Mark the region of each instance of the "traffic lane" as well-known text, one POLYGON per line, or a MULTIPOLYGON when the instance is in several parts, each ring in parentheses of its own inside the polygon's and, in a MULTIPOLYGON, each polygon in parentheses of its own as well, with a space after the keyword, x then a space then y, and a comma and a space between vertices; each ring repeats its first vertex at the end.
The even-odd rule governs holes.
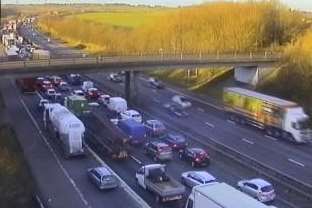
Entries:
MULTIPOLYGON (((195 102, 195 104, 188 110, 191 118, 183 119, 185 123, 190 123, 197 131, 199 127, 204 134, 209 134, 213 138, 218 139, 218 141, 231 146, 240 151, 252 156, 258 160, 268 164, 272 167, 278 167, 287 174, 303 179, 307 183, 312 184, 312 180, 311 176, 312 166, 310 159, 311 155, 304 152, 300 151, 298 145, 290 144, 286 142, 276 141, 271 138, 264 137, 258 130, 254 131, 246 128, 242 128, 227 121, 224 113, 203 105, 195 102), (305 172, 299 174, 298 170, 305 172), (216 110, 219 115, 215 116, 216 110), (205 109, 210 108, 209 112, 205 109), (275 161, 271 159, 275 157, 275 161), (295 145, 297 149, 293 148, 295 145), (280 151, 276 151, 277 148, 280 151)), ((169 102, 173 95, 165 95, 161 92, 164 90, 160 90, 153 94, 153 98, 151 99, 154 103, 144 104, 147 106, 159 107, 161 103, 169 102)), ((140 101, 142 97, 151 96, 150 88, 145 88, 141 87, 138 96, 140 101)), ((109 82, 105 82, 105 85, 108 85, 113 88, 109 82)), ((144 86, 143 82, 140 86, 144 86)), ((307 146, 311 146, 308 143, 307 146)))
MULTIPOLYGON (((202 168, 192 168, 188 162, 182 161, 179 159, 177 151, 174 154, 174 158, 171 162, 166 162, 169 175, 176 179, 176 180, 180 180, 181 174, 186 171, 195 170, 205 170, 217 177, 219 181, 223 181, 235 186, 238 180, 245 178, 249 178, 253 176, 253 174, 237 164, 235 164, 231 161, 227 160, 226 164, 224 159, 220 160, 220 157, 216 156, 212 156, 213 160, 210 166, 202 168)), ((131 155, 135 162, 133 166, 132 174, 125 175, 125 180, 128 180, 127 183, 133 183, 133 180, 130 179, 135 177, 135 172, 141 165, 145 164, 151 164, 156 163, 151 158, 145 154, 142 148, 133 148, 131 155)), ((146 200, 154 207, 159 207, 159 205, 155 203, 153 195, 149 194, 145 194, 140 192, 146 200)), ((100 131, 101 125, 93 123, 89 124, 93 131, 96 132, 100 131)), ((165 204, 161 207, 181 207, 181 202, 179 203, 173 203, 165 204)), ((274 204, 280 207, 287 207, 283 201, 277 200, 274 204)), ((190 194, 191 189, 187 187, 186 197, 190 194)), ((98 111, 94 112, 103 116, 107 115, 98 111)), ((205 148, 203 145, 198 144, 196 145, 200 147, 205 148)), ((114 171, 119 171, 118 168, 114 171)), ((185 197, 183 201, 185 203, 185 197)), ((139 189, 143 189, 139 187, 139 189)), ((127 172, 130 173, 130 171, 127 172)))
MULTIPOLYGON (((220 178, 220 181, 224 181, 235 186, 238 180, 245 178, 250 178, 255 177, 259 174, 257 174, 236 163, 233 163, 233 161, 228 159, 228 163, 224 163, 225 158, 219 159, 221 156, 212 151, 209 151, 213 159, 212 166, 208 167, 208 171, 215 175, 218 178, 220 178)), ((182 172, 188 171, 192 169, 186 162, 177 160, 178 158, 176 153, 175 155, 175 160, 168 163, 168 168, 171 169, 170 174, 171 175, 178 179, 180 178, 182 172)), ((146 156, 142 150, 137 150, 137 148, 133 154, 136 161, 139 161, 145 164, 155 163, 151 159, 151 158, 146 156)), ((284 205, 281 207, 288 207, 287 203, 285 203, 285 198, 283 199, 279 199, 274 203, 279 206, 284 205)), ((203 148, 207 148, 201 144, 200 144, 192 139, 190 144, 193 146, 198 146, 203 148)), ((144 119, 154 119, 156 118, 148 113, 144 112, 144 119)), ((187 131, 187 128, 179 128, 179 127, 174 130, 170 124, 166 126, 172 131, 182 131, 178 129, 183 129, 187 131)), ((276 189, 278 193, 283 193, 284 190, 282 190, 277 187, 276 189)), ((159 120, 160 114, 157 112, 152 115, 157 115, 159 120)), ((160 120, 166 121, 167 122, 168 120, 161 117, 160 120)), ((192 138, 194 135, 187 135, 188 138, 192 138)), ((101 113, 102 116, 106 116, 105 113, 101 113)), ((101 112, 97 111, 95 112, 98 114, 101 112)), ((181 133, 185 134, 185 131, 181 132, 181 133)))
POLYGON ((70 48, 57 42, 53 40, 48 41, 48 37, 41 33, 35 29, 33 30, 30 28, 26 28, 22 26, 20 32, 21 30, 22 37, 23 35, 33 42, 40 46, 45 50, 49 50, 54 57, 58 57, 57 56, 61 58, 63 56, 77 57, 81 57, 83 53, 83 51, 76 49, 70 48))
POLYGON ((198 139, 205 141, 213 140, 219 143, 225 144, 239 152, 243 153, 251 157, 262 163, 279 170, 286 174, 290 175, 307 183, 312 184, 312 177, 311 179, 312 171, 312 167, 310 170, 307 165, 307 167, 303 167, 296 165, 292 162, 289 162, 288 157, 278 151, 269 150, 264 146, 260 143, 258 145, 245 135, 243 135, 238 131, 232 131, 228 132, 228 130, 225 126, 222 131, 212 131, 208 126, 201 122, 199 122, 191 116, 187 118, 179 119, 172 118, 167 112, 160 108, 154 105, 146 98, 144 106, 146 106, 148 112, 152 112, 156 115, 161 116, 163 121, 169 121, 170 125, 176 125, 183 129, 187 132, 191 132, 195 135, 198 135, 198 139))
MULTIPOLYGON (((233 129, 227 133, 229 133, 238 131, 242 133, 242 136, 246 135, 250 138, 253 138, 258 141, 257 146, 259 143, 263 144, 261 148, 265 148, 269 149, 274 152, 278 149, 282 153, 289 159, 293 159, 308 167, 312 166, 312 147, 311 143, 301 145, 297 145, 287 141, 279 140, 277 142, 275 138, 265 136, 263 131, 250 126, 246 126, 242 127, 238 125, 228 125, 228 119, 222 109, 222 106, 218 106, 216 103, 212 105, 206 101, 199 102, 198 100, 191 98, 193 104, 192 111, 192 115, 197 115, 198 119, 202 120, 202 122, 208 124, 209 127, 213 127, 217 126, 226 127, 225 129, 233 129), (217 122, 221 125, 216 125, 208 120, 215 119, 215 122, 217 122)), ((165 99, 158 98, 159 102, 160 101, 166 102, 166 99, 170 100, 171 97, 175 94, 179 94, 178 90, 172 89, 171 86, 163 90, 158 91, 156 92, 162 93, 165 99), (163 92, 167 89, 166 93, 163 92)), ((147 79, 143 77, 141 80, 143 82, 147 82, 147 79)), ((139 92, 142 92, 147 95, 149 93, 144 93, 143 89, 139 92)))
POLYGON ((39 45, 45 49, 50 51, 54 56, 56 55, 60 57, 65 56, 77 57, 81 57, 83 53, 83 52, 77 49, 70 48, 55 41, 50 39, 50 41, 48 41, 48 39, 46 36, 35 29, 32 31, 30 27, 30 29, 26 28, 23 28, 23 33, 32 41, 39 45))
POLYGON ((130 196, 121 188, 114 190, 101 192, 88 180, 87 175, 87 170, 90 168, 100 166, 89 153, 84 157, 73 158, 69 160, 64 159, 62 156, 62 151, 60 146, 54 139, 51 135, 44 131, 44 125, 43 127, 42 117, 41 113, 37 110, 37 105, 39 101, 39 97, 35 95, 31 96, 28 95, 23 97, 27 106, 28 106, 31 112, 34 116, 41 128, 44 133, 48 138, 50 143, 53 148, 58 154, 60 160, 62 164, 69 174, 71 178, 76 184, 79 189, 86 200, 92 208, 101 207, 105 204, 122 208, 125 207, 137 208, 138 206, 130 196), (119 200, 122 196, 123 201, 119 200))
MULTIPOLYGON (((243 141, 250 144, 254 146, 254 148, 258 148, 261 150, 265 150, 277 154, 282 158, 289 163, 289 160, 294 160, 300 162, 299 166, 303 167, 307 169, 307 171, 312 171, 311 150, 311 144, 306 144, 300 145, 291 143, 287 141, 279 140, 275 138, 267 136, 264 136, 263 132, 256 128, 251 126, 247 125, 242 126, 228 120, 223 120, 227 118, 217 117, 206 112, 199 112, 192 107, 191 112, 193 119, 202 123, 201 127, 206 126, 211 132, 215 132, 220 137, 228 137, 230 134, 232 139, 236 138, 239 141, 243 141), (222 131, 219 130, 222 129, 222 131)), ((268 156, 273 156, 271 155, 265 155, 268 156)))
POLYGON ((23 149, 23 153, 25 154, 25 158, 30 168, 36 184, 42 197, 43 202, 50 207, 58 208, 61 207, 70 207, 85 208, 86 206, 83 202, 74 188, 66 176, 66 174, 59 165, 56 159, 42 139, 35 126, 30 120, 29 116, 25 110, 22 103, 19 99, 19 93, 10 80, 1 79, 0 84, 3 96, 6 104, 6 109, 11 117, 10 118, 11 123, 15 130, 18 139, 23 149), (64 193, 60 194, 59 190, 63 190, 64 193))

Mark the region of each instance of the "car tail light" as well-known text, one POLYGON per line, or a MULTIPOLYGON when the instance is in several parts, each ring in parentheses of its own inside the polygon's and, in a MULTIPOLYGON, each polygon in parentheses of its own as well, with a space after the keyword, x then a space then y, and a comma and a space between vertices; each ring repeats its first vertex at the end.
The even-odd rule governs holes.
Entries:
POLYGON ((178 146, 175 144, 172 146, 175 148, 178 146))
POLYGON ((198 162, 201 160, 198 158, 196 158, 195 161, 198 162))

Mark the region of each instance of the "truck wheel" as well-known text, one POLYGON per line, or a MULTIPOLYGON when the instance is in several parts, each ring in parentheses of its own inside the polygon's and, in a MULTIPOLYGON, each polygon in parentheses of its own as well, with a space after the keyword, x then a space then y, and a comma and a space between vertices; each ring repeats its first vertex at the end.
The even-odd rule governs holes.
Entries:
POLYGON ((286 139, 291 142, 297 143, 296 142, 296 141, 293 136, 289 133, 287 133, 286 139))
POLYGON ((231 121, 235 121, 236 120, 236 116, 234 114, 230 114, 229 117, 229 118, 231 121))
POLYGON ((157 194, 155 199, 158 204, 161 200, 161 197, 158 195, 157 194))
POLYGON ((265 134, 269 136, 273 136, 273 132, 271 128, 266 128, 265 130, 265 134))

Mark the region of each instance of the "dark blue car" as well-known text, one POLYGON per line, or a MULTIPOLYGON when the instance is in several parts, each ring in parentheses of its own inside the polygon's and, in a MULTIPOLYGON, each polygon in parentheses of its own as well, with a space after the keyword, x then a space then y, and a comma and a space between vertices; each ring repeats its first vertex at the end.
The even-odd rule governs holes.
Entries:
POLYGON ((172 149, 177 150, 185 149, 188 145, 188 143, 184 135, 176 133, 168 133, 164 138, 164 140, 172 149))

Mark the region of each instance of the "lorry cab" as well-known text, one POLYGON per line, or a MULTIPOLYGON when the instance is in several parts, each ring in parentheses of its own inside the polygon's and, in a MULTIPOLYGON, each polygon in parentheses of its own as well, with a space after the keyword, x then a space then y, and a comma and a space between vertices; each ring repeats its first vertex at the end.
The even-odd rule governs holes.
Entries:
POLYGON ((287 136, 289 140, 292 140, 298 143, 306 143, 312 140, 312 133, 310 128, 309 130, 309 125, 310 121, 308 115, 306 115, 301 107, 296 107, 294 108, 290 108, 286 109, 284 127, 287 132, 290 132, 287 136))
POLYGON ((130 144, 142 144, 144 141, 145 143, 146 135, 146 130, 144 125, 135 121, 136 120, 130 119, 126 119, 128 120, 120 120, 118 123, 118 127, 126 134, 127 134, 130 140, 130 144))

